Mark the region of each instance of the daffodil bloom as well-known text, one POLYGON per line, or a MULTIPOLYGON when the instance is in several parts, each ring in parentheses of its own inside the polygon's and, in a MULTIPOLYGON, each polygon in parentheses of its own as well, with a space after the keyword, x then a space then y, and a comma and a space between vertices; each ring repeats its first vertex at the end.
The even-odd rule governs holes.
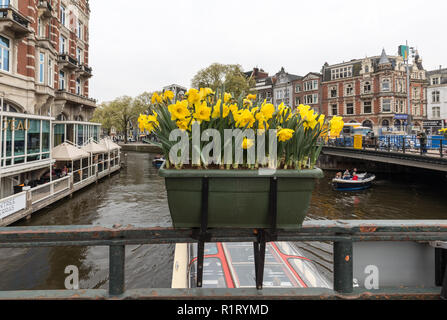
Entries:
POLYGON ((199 95, 199 100, 201 101, 205 99, 208 95, 213 94, 214 94, 214 91, 212 89, 208 88, 200 88, 199 95))
POLYGON ((255 118, 251 112, 247 109, 242 109, 237 112, 237 120, 235 117, 236 122, 236 126, 240 128, 252 128, 253 125, 255 121, 255 118))
POLYGON ((242 148, 246 150, 252 148, 254 144, 254 140, 252 139, 250 139, 244 138, 242 144, 242 148))
MULTIPOLYGON (((216 104, 213 108, 212 118, 220 118, 221 114, 220 108, 222 107, 221 99, 219 99, 216 104)), ((230 107, 226 104, 224 102, 223 106, 222 115, 223 118, 226 118, 228 115, 230 111, 230 107)))
POLYGON ((338 137, 340 134, 344 126, 344 123, 341 117, 335 116, 330 120, 330 136, 334 137, 338 137))
POLYGON ((185 118, 190 116, 190 112, 188 109, 188 102, 187 100, 183 100, 176 103, 177 104, 172 104, 168 106, 168 109, 171 114, 171 120, 173 121, 177 120, 181 120, 185 118))
POLYGON ((251 94, 247 95, 246 99, 251 100, 256 100, 256 94, 251 94))
POLYGON ((163 101, 168 101, 168 100, 172 101, 174 97, 174 93, 172 91, 168 90, 166 90, 163 94, 163 101))
POLYGON ((190 125, 191 119, 189 118, 185 118, 181 120, 178 120, 176 123, 178 128, 182 130, 188 130, 190 129, 190 125))
POLYGON ((284 103, 281 103, 278 107, 278 116, 281 120, 285 121, 289 120, 292 116, 292 113, 289 107, 285 106, 284 103), (287 119, 284 119, 286 115, 287 115, 287 119))
POLYGON ((262 104, 260 112, 263 114, 264 118, 268 120, 272 118, 275 111, 275 108, 273 104, 267 103, 264 100, 264 103, 262 104))
POLYGON ((187 93, 187 99, 190 104, 194 104, 200 100, 199 91, 197 89, 193 88, 191 88, 187 93))
POLYGON ((138 119, 140 131, 146 131, 150 133, 154 131, 155 129, 159 127, 159 123, 157 119, 158 114, 154 111, 154 115, 140 115, 139 119, 138 119))
POLYGON ((244 99, 243 102, 243 106, 246 107, 251 107, 253 103, 252 100, 246 99, 244 99))
POLYGON ((154 92, 152 95, 151 99, 151 103, 153 104, 157 103, 161 103, 162 102, 162 98, 159 96, 157 92, 154 92))
POLYGON ((281 142, 285 142, 291 139, 295 131, 291 129, 281 129, 277 134, 278 140, 281 142))
POLYGON ((232 95, 229 93, 225 93, 224 96, 224 103, 228 103, 232 98, 232 95))
POLYGON ((193 115, 196 120, 203 121, 210 121, 211 113, 211 108, 207 106, 207 104, 205 100, 204 102, 198 103, 195 104, 195 112, 193 115))

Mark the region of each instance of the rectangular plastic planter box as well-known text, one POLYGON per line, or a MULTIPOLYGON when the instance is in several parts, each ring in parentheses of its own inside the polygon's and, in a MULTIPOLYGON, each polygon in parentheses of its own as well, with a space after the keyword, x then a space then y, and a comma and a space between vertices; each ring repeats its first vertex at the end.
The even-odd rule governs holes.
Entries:
POLYGON ((257 170, 185 170, 165 169, 163 165, 158 174, 165 178, 170 214, 175 228, 191 228, 200 227, 201 216, 202 178, 206 176, 209 180, 208 207, 208 228, 270 228, 269 207, 270 177, 277 177, 277 229, 295 229, 300 227, 307 213, 315 183, 317 179, 323 177, 323 173, 320 169, 302 170, 278 170, 271 176, 259 175, 257 170))

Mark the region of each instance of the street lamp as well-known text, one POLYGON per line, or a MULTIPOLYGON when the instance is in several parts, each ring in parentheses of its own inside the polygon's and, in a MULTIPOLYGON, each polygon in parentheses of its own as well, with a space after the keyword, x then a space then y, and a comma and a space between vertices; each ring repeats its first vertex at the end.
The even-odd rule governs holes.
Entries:
POLYGON ((412 117, 410 95, 410 79, 409 64, 409 60, 410 52, 413 59, 415 52, 414 47, 409 47, 408 45, 408 41, 406 41, 406 43, 404 51, 401 50, 400 53, 403 57, 406 68, 407 86, 407 116, 407 133, 411 135, 412 123, 412 117))

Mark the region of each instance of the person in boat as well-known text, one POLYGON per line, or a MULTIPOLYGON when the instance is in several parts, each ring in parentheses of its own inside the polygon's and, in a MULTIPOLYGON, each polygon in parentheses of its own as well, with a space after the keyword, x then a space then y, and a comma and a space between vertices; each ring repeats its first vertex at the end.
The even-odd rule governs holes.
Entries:
POLYGON ((342 172, 337 172, 335 178, 338 179, 342 179, 342 172))
POLYGON ((354 174, 352 178, 353 181, 358 181, 359 180, 357 174, 354 174))
POLYGON ((343 177, 344 180, 349 180, 351 179, 351 175, 348 169, 344 172, 343 177))
POLYGON ((357 170, 355 167, 352 172, 351 176, 353 176, 357 175, 357 170))

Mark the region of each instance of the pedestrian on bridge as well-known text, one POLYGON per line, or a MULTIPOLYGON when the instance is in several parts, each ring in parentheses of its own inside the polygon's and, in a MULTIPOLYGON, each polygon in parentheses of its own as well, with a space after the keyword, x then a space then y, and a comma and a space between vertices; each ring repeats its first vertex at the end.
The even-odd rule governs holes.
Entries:
POLYGON ((420 140, 421 154, 424 155, 427 153, 427 146, 426 148, 427 140, 427 136, 425 131, 423 130, 418 133, 417 138, 420 140))

